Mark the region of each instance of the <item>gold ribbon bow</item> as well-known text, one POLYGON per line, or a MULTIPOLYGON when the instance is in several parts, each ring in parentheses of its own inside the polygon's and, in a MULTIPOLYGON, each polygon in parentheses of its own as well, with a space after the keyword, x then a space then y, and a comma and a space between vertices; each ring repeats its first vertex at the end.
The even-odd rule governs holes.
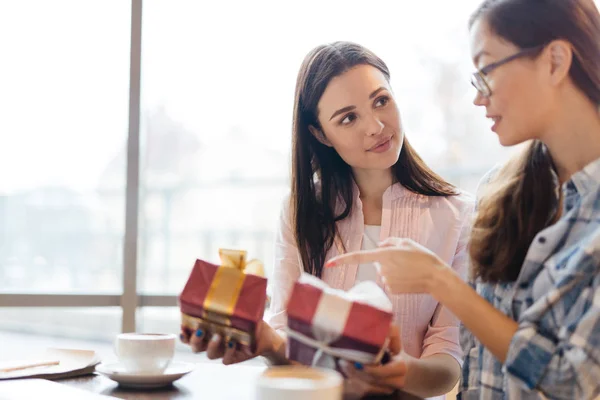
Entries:
POLYGON ((264 268, 263 263, 255 259, 246 262, 247 252, 242 250, 238 250, 220 249, 219 252, 222 266, 235 268, 247 274, 251 274, 265 277, 264 276, 264 268))
MULTIPOLYGON (((221 265, 217 270, 203 304, 206 315, 215 313, 224 316, 231 316, 237 303, 246 275, 249 274, 264 276, 264 268, 262 262, 255 260, 246 263, 247 252, 242 250, 234 250, 220 249, 219 252, 221 260, 221 265)), ((219 318, 221 323, 230 324, 228 318, 224 319, 219 318)))

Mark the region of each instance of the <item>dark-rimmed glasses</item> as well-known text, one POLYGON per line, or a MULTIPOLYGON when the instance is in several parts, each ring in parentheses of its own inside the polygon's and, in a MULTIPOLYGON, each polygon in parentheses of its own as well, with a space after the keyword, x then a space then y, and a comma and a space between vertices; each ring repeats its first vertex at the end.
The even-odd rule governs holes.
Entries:
POLYGON ((533 55, 543 49, 546 45, 542 45, 531 48, 524 49, 512 55, 498 61, 490 64, 478 70, 472 75, 471 82, 474 87, 485 97, 491 97, 492 92, 485 78, 487 75, 495 69, 509 62, 522 57, 533 55))

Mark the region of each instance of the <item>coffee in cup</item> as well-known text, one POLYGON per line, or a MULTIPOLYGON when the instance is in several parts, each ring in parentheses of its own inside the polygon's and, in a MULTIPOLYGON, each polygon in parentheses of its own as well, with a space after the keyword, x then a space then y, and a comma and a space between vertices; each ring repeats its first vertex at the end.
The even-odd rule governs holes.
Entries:
POLYGON ((341 400, 343 395, 343 377, 337 371, 329 369, 313 368, 303 366, 283 366, 269 368, 259 376, 257 383, 257 399, 266 400, 276 400, 280 399, 293 400, 302 400, 306 399, 317 400, 341 400))

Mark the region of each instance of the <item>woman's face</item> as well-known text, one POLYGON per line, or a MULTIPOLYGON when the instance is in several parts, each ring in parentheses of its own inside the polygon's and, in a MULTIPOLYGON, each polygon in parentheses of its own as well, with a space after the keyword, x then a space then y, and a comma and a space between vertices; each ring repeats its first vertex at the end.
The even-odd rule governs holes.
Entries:
POLYGON ((334 148, 344 161, 354 169, 388 169, 397 162, 403 144, 403 135, 398 108, 393 97, 389 83, 383 73, 378 69, 370 65, 360 65, 349 70, 331 80, 318 103, 318 119, 322 129, 311 127, 311 131, 321 143, 334 148))
MULTIPOLYGON (((473 104, 486 108, 486 117, 494 121, 492 129, 498 136, 500 143, 505 146, 515 145, 531 139, 538 139, 544 130, 544 126, 549 119, 553 94, 551 85, 549 85, 543 70, 545 61, 540 56, 535 59, 520 57, 499 66, 483 77, 492 93, 488 98, 478 92, 473 104)), ((470 31, 471 51, 474 64, 478 70, 518 53, 522 49, 494 34, 485 20, 481 19, 474 24, 470 31)))

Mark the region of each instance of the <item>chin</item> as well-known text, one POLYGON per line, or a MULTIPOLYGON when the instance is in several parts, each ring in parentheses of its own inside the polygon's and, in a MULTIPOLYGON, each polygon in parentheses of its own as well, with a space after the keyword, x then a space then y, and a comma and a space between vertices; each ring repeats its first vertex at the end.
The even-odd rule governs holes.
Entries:
POLYGON ((400 150, 396 150, 394 151, 390 151, 388 155, 387 153, 385 158, 381 160, 380 165, 380 169, 387 169, 391 168, 397 163, 399 158, 400 150))
POLYGON ((361 162, 354 164, 349 164, 353 167, 369 170, 387 170, 392 168, 398 161, 398 156, 394 157, 394 153, 390 151, 390 154, 383 156, 376 160, 370 159, 372 160, 364 160, 361 162))
POLYGON ((505 134, 498 134, 499 143, 504 147, 509 147, 513 146, 518 145, 528 140, 530 139, 521 137, 523 136, 511 134, 513 135, 505 134))

